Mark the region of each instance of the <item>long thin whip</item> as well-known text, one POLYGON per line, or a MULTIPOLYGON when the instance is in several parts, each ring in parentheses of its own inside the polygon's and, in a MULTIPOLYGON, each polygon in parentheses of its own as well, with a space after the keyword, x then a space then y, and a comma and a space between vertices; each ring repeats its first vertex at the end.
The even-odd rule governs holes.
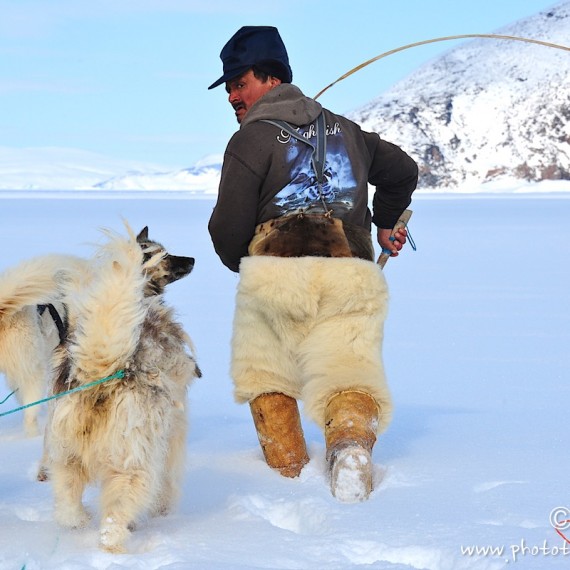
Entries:
POLYGON ((471 38, 481 38, 511 40, 519 41, 541 45, 547 47, 570 51, 570 47, 558 44, 527 38, 515 36, 495 34, 464 34, 460 35, 448 36, 430 39, 412 43, 390 50, 364 62, 352 69, 328 85, 317 94, 314 98, 315 100, 331 87, 363 68, 379 60, 391 55, 411 48, 433 43, 451 40, 471 38))

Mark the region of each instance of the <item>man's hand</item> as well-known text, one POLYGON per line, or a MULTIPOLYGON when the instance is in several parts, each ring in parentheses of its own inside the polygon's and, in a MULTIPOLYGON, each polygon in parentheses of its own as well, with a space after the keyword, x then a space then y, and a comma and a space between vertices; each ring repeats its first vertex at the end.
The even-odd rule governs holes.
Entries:
POLYGON ((392 230, 378 228, 377 235, 377 239, 379 244, 386 253, 390 252, 390 257, 394 257, 398 256, 400 250, 401 250, 407 239, 407 230, 403 228, 398 229, 392 237, 392 230))

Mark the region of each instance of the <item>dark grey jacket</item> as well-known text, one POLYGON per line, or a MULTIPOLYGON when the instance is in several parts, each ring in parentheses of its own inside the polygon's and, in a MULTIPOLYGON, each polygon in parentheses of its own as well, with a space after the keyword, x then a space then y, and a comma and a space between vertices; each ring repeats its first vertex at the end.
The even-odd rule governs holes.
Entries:
MULTIPOLYGON (((238 271, 240 259, 245 256, 257 225, 268 220, 298 211, 323 211, 311 162, 311 148, 271 124, 265 123, 262 119, 284 120, 296 127, 303 136, 315 142, 314 121, 323 109, 319 103, 307 97, 294 85, 282 84, 268 92, 251 107, 240 126, 229 142, 224 157, 218 199, 208 226, 215 249, 223 263, 233 271, 238 271)), ((410 203, 412 193, 416 187, 418 171, 416 163, 399 147, 383 140, 375 133, 363 132, 356 123, 324 109, 327 131, 325 177, 322 194, 334 217, 342 219, 344 224, 362 227, 370 233, 371 222, 382 228, 392 228, 400 215, 410 203), (373 199, 373 216, 368 208, 368 183, 376 187, 373 199)))

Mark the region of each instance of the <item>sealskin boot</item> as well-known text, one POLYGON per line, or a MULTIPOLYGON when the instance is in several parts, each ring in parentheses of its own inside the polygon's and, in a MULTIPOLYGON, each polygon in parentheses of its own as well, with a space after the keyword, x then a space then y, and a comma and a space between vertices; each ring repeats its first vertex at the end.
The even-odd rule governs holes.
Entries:
POLYGON ((250 406, 259 441, 266 461, 269 466, 279 471, 283 476, 291 478, 297 477, 305 464, 309 461, 301 424, 297 402, 294 398, 275 392, 260 395, 250 402, 250 406))
POLYGON ((376 438, 379 414, 378 405, 372 396, 363 392, 355 391, 347 391, 336 394, 328 403, 325 412, 325 429, 326 453, 330 474, 331 493, 341 502, 353 503, 367 500, 372 490, 373 483, 372 479, 373 469, 371 454, 376 438))

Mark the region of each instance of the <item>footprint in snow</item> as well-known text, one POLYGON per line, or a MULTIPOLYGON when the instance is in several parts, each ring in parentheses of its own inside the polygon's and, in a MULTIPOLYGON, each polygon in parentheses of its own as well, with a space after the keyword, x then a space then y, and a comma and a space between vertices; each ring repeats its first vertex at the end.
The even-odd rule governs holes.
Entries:
POLYGON ((259 495, 249 495, 242 497, 237 497, 230 501, 230 509, 236 513, 236 518, 241 520, 252 519, 261 519, 265 520, 275 527, 304 535, 322 534, 326 532, 327 510, 327 504, 313 499, 304 499, 297 501, 289 501, 282 499, 269 498, 259 495))

